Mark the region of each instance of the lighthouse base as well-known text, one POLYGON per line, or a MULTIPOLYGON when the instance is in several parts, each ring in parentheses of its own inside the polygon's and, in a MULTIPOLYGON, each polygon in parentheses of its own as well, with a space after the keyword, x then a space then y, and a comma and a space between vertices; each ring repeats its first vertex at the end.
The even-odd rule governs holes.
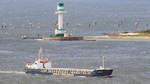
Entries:
POLYGON ((64 37, 64 33, 59 33, 55 34, 55 36, 62 37, 64 37))
POLYGON ((64 37, 64 36, 66 32, 64 29, 55 29, 55 36, 59 36, 64 37))

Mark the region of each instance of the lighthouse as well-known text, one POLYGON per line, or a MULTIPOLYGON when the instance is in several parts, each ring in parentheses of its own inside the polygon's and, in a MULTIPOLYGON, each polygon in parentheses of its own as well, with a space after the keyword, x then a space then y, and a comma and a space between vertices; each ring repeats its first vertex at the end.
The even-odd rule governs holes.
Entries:
POLYGON ((59 2, 58 1, 57 6, 56 14, 58 14, 58 21, 57 28, 55 30, 55 36, 60 36, 64 37, 64 35, 66 32, 63 27, 63 16, 65 12, 64 9, 64 3, 63 2, 59 2))

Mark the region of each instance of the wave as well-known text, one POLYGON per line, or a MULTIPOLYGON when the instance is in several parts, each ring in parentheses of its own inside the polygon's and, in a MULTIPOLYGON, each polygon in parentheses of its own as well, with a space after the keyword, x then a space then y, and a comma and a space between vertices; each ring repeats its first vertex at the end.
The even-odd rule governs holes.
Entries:
POLYGON ((0 50, 0 53, 9 53, 9 54, 14 52, 12 51, 4 50, 0 50))

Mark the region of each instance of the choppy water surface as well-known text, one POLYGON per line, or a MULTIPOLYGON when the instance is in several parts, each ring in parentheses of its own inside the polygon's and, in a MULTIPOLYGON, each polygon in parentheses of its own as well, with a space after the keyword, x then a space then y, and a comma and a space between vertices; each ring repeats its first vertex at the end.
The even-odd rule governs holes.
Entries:
MULTIPOLYGON (((103 39, 96 41, 49 41, 27 40, 20 40, 21 35, 25 34, 30 35, 36 35, 38 31, 42 36, 48 36, 53 31, 55 27, 52 23, 56 16, 54 14, 56 1, 52 0, 44 0, 40 3, 35 0, 28 0, 20 2, 20 0, 12 0, 10 3, 10 0, 1 0, 0 10, 1 12, 0 17, 2 18, 0 21, 3 25, 9 25, 5 28, 1 28, 0 35, 0 84, 149 84, 150 80, 150 39, 125 39, 113 40, 115 39, 107 40, 103 39), (43 55, 51 59, 53 67, 76 68, 86 68, 91 69, 99 67, 101 65, 101 61, 100 56, 105 56, 105 66, 115 69, 111 78, 95 77, 91 78, 83 77, 73 77, 37 75, 24 74, 24 66, 26 62, 33 61, 38 56, 38 51, 41 46, 43 49, 43 55), (33 25, 31 26, 31 21, 33 25)), ((69 21, 71 25, 65 26, 68 31, 75 35, 100 35, 101 32, 109 32, 128 31, 132 31, 145 29, 149 29, 150 22, 149 9, 150 8, 148 0, 127 0, 122 2, 121 0, 114 0, 114 2, 107 0, 97 0, 93 1, 89 0, 86 2, 78 0, 73 1, 73 2, 65 0, 65 5, 68 12, 65 17, 65 22, 69 21), (135 24, 136 20, 140 22, 139 26, 135 28, 135 24), (85 10, 94 11, 89 13, 85 10), (96 21, 97 23, 96 25, 92 24, 96 21), (89 22, 92 25, 89 28, 89 22), (72 9, 73 7, 74 11, 72 9)))
POLYGON ((94 84, 100 83, 109 84, 147 84, 149 83, 150 75, 150 55, 149 57, 150 51, 150 47, 147 45, 150 45, 149 41, 139 42, 141 41, 124 41, 93 41, 89 42, 83 41, 68 42, 50 41, 41 41, 23 40, 25 41, 19 40, 15 40, 8 39, 10 40, 1 40, 0 53, 1 58, 0 61, 0 83, 3 84, 17 84, 15 83, 24 84, 30 83, 35 84, 39 84, 43 83, 47 84, 51 83, 55 84, 59 83, 64 84, 70 84, 70 83, 74 84, 78 83, 89 84, 93 83, 94 84), (97 68, 101 63, 100 56, 105 56, 105 66, 110 67, 114 69, 113 76, 112 78, 96 78, 70 77, 56 76, 34 75, 28 75, 24 73, 23 72, 24 66, 27 61, 31 61, 35 59, 37 56, 37 54, 39 47, 43 47, 44 51, 44 56, 45 56, 51 59, 53 68, 54 67, 64 67, 69 68, 67 67, 78 68, 97 68))

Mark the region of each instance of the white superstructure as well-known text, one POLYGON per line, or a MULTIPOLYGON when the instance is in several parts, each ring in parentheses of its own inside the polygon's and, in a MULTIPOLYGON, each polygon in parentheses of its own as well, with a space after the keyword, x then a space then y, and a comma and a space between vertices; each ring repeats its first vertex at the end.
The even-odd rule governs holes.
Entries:
POLYGON ((41 58, 42 54, 42 48, 40 48, 39 53, 38 59, 36 60, 32 63, 28 63, 24 66, 27 68, 34 69, 40 69, 47 68, 51 68, 51 63, 49 59, 47 58, 41 58))

